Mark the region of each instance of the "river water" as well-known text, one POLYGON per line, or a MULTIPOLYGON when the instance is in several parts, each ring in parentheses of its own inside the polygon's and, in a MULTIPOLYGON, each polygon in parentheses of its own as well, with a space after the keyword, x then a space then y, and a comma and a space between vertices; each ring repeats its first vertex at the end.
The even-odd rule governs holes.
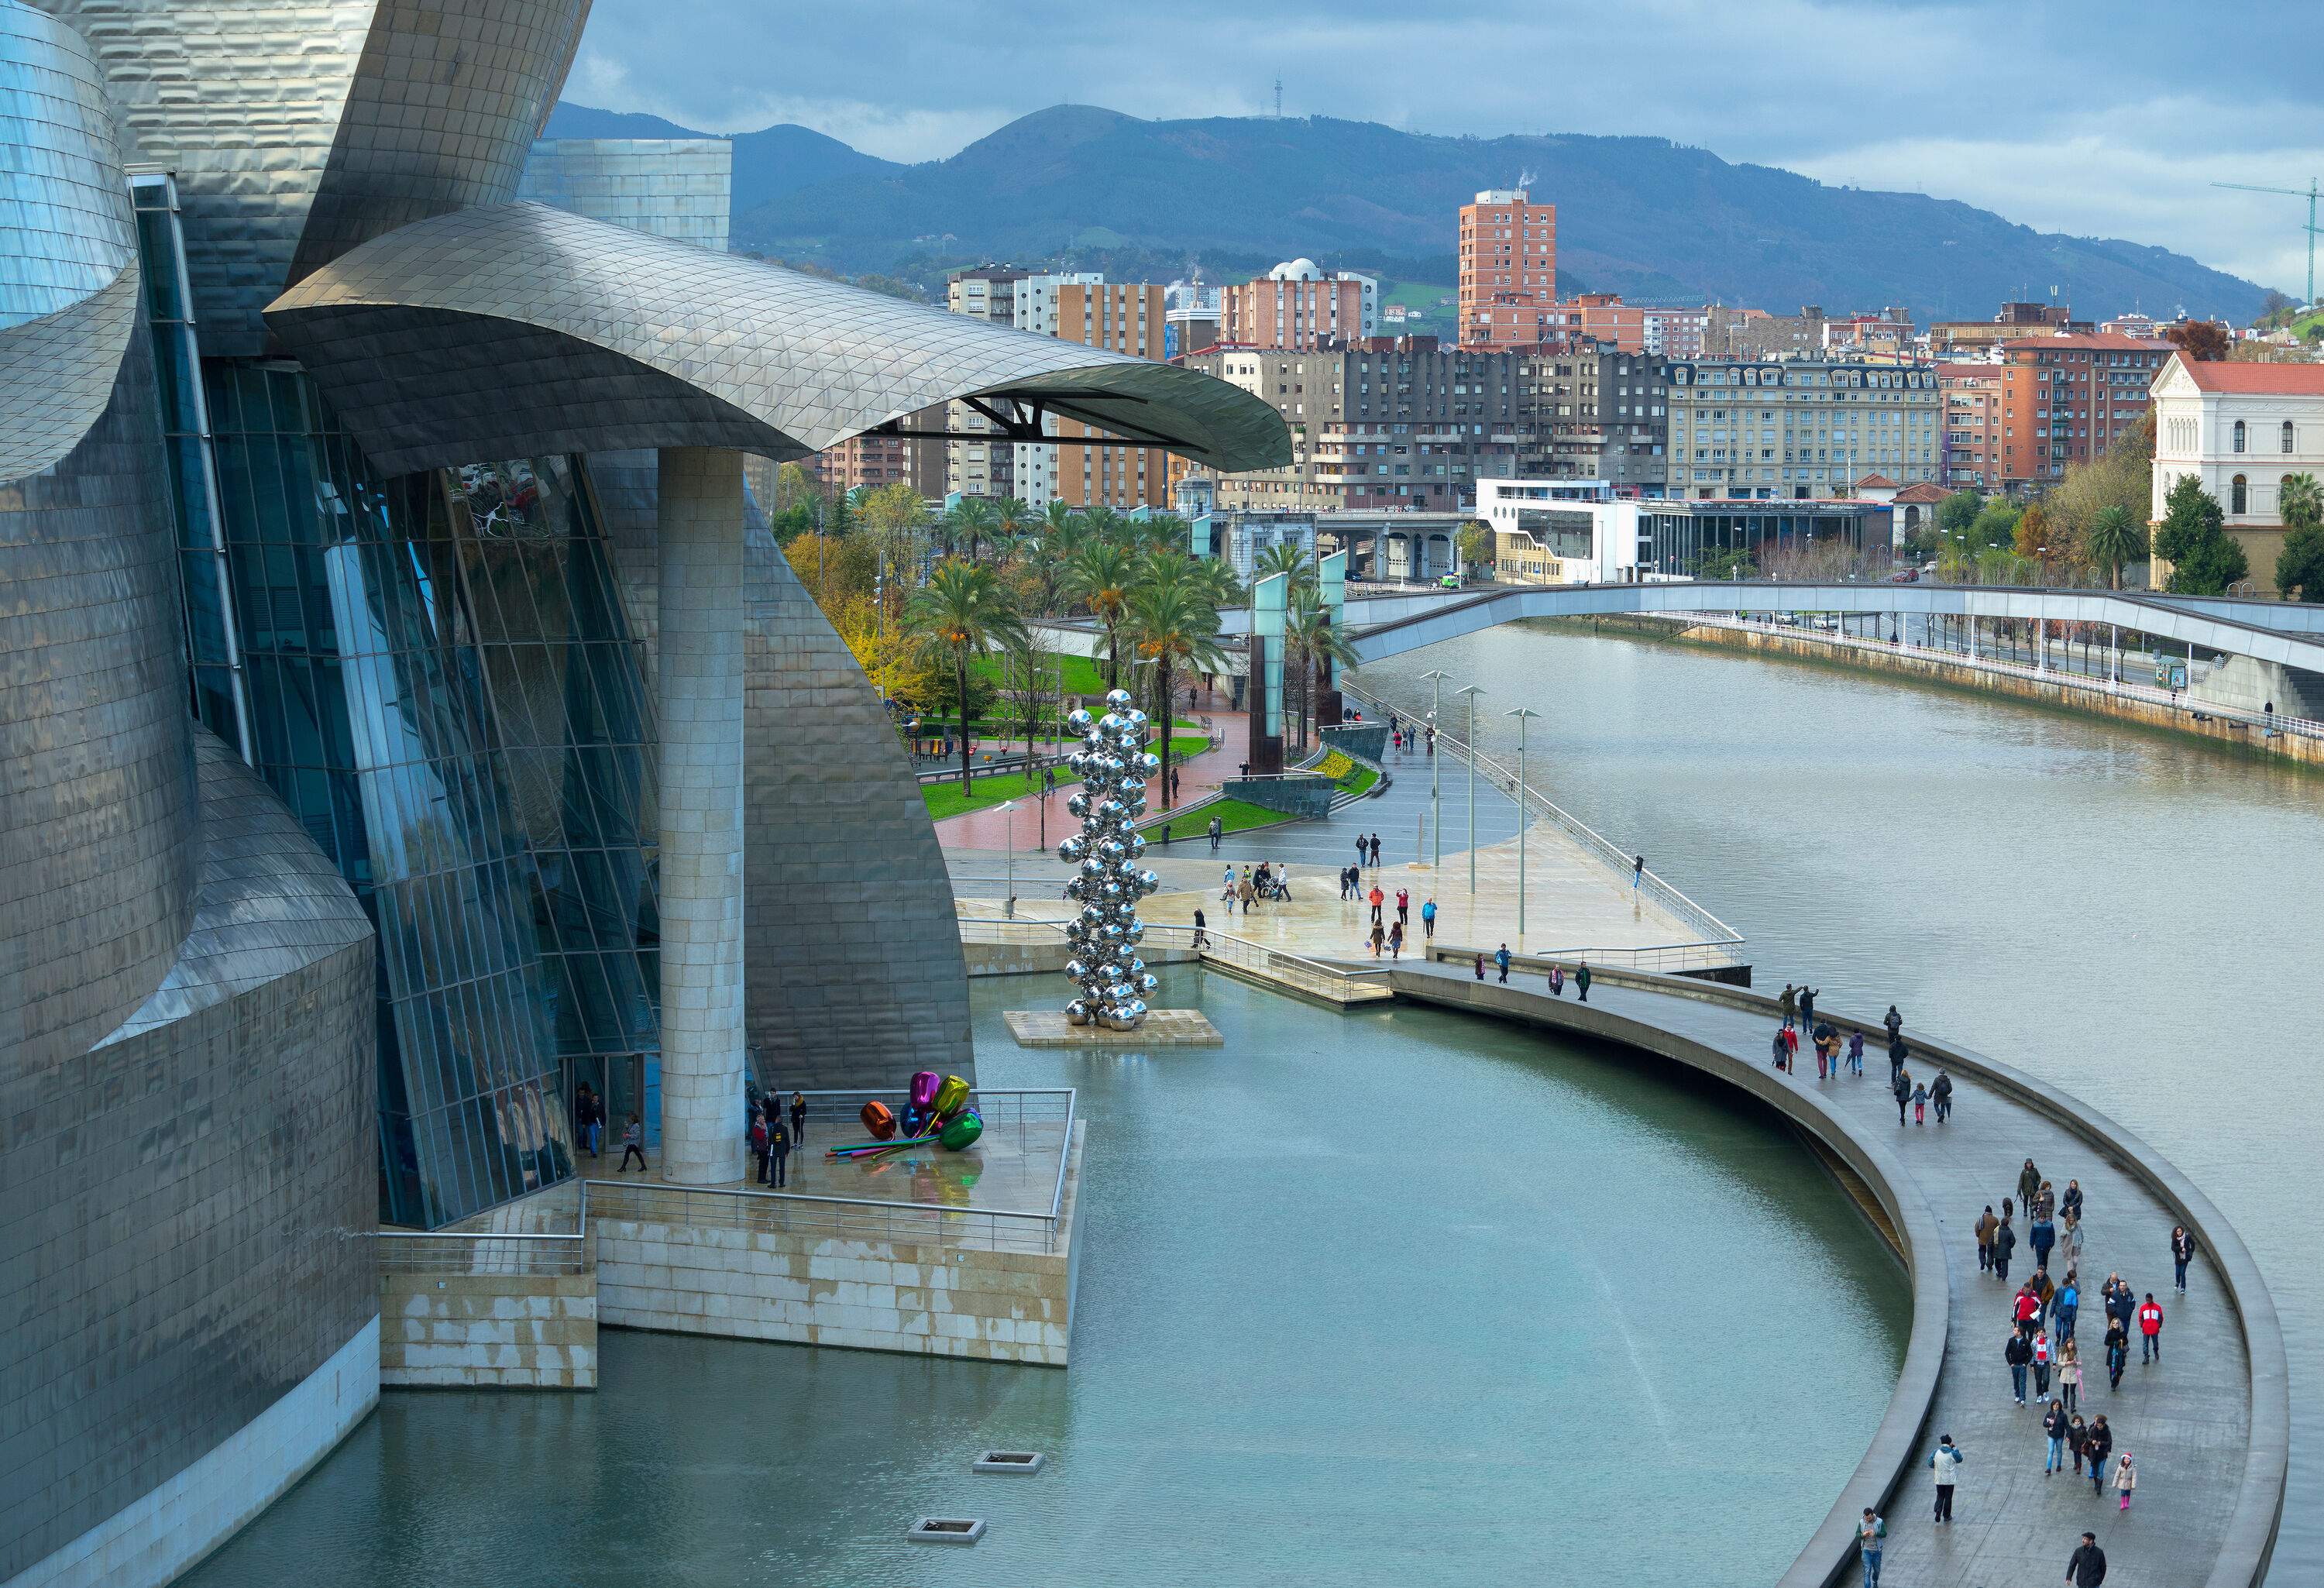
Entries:
MULTIPOLYGON (((2324 1582, 2324 1242, 2316 1233, 2324 1201, 2324 1093, 2316 1076, 2318 992, 2324 978, 2324 777, 2125 725, 1823 666, 1545 624, 1499 628, 1361 669, 1364 687, 1407 710, 1426 709, 1429 668, 1447 670, 1446 689, 1481 681, 1478 736, 1485 752, 1509 757, 1516 734, 1500 711, 1531 706, 1529 780, 1748 935, 1759 983, 1812 981, 1831 1007, 1877 1015, 1893 1000, 1911 1022, 2002 1058, 2096 1104, 2168 1155, 2232 1220, 2261 1264, 2283 1321, 2292 1374, 2293 1465, 2272 1583, 2324 1582)), ((2169 1278, 2160 1251, 2139 1285, 2169 1278)))
POLYGON ((1904 1270, 1787 1128, 1716 1089, 1665 1078, 1623 1057, 1443 1011, 1397 1009, 1344 1015, 1179 969, 1157 1002, 1203 1006, 1228 1045, 1130 1057, 1016 1048, 1000 1013, 1057 992, 1047 977, 974 983, 980 1078, 993 1086, 1073 1085, 1089 1124, 1073 1367, 1053 1370, 608 1331, 598 1393, 396 1392, 312 1475, 194 1574, 201 1588, 419 1588, 424 1584, 1183 1584, 1767 1582, 1791 1559, 1862 1455, 1892 1391, 1909 1316, 1904 1270), (982 1516, 991 1532, 967 1551, 908 1546, 900 1533, 921 1514, 982 1516), (973 1477, 968 1463, 989 1446, 1044 1451, 1051 1465, 1032 1479, 973 1477))

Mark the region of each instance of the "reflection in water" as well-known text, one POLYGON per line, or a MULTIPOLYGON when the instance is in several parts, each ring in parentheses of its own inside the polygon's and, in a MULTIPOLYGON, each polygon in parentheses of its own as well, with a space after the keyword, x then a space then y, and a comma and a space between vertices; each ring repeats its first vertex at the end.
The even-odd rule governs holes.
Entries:
POLYGON ((2324 1581, 2324 1514, 2297 1499, 2324 1492, 2324 1276, 2312 1213, 2323 1190, 2324 1094, 2313 1083, 2311 1012, 2324 928, 2324 777, 2175 737, 1998 699, 1798 663, 1548 625, 1495 630, 1363 669, 1363 683, 1406 709, 1426 709, 1423 670, 1445 669, 1447 689, 1481 680, 1480 747, 1506 756, 1514 743, 1499 710, 1533 705, 1531 750, 1549 794, 1745 932, 1763 981, 1810 978, 1837 1008, 1874 1012, 1896 1001, 1910 1019, 2054 1082, 2124 1122, 2187 1171, 2235 1223, 2264 1269, 2284 1324, 2292 1372, 2293 1464, 2273 1582, 2324 1581))
POLYGON ((598 1394, 392 1393, 346 1446, 190 1579, 201 1588, 409 1588, 450 1582, 562 1584, 1094 1584, 1637 1581, 1644 1549, 1673 1583, 1766 1582, 1791 1558, 1862 1454, 1893 1389, 1907 1309, 1903 1270, 1788 1131, 1719 1092, 1672 1085, 1516 1029, 1413 1009, 1341 1016, 1230 982, 1169 974, 1160 1002, 1202 1004, 1228 1046, 1128 1057, 1015 1048, 1000 1017, 1037 986, 1019 977, 976 983, 979 1076, 992 1087, 1074 1085, 1088 1129, 1074 1365, 1068 1371, 608 1331, 598 1394), (983 1516, 991 1530, 973 1550, 934 1552, 903 1543, 901 1530, 920 1514, 983 1516), (1037 1479, 977 1478, 968 1463, 993 1446, 1044 1451, 1051 1463, 1037 1479), (1478 1119, 1526 1122, 1480 1140, 1478 1119))

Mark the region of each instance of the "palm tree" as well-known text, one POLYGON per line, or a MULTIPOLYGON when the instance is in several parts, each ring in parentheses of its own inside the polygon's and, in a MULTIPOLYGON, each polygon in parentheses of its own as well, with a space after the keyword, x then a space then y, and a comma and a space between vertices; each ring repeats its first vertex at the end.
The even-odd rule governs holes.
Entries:
POLYGON ((1342 631, 1330 623, 1329 613, 1315 591, 1296 589, 1286 612, 1284 641, 1289 659, 1296 659, 1300 680, 1299 743, 1304 747, 1307 742, 1307 725, 1314 707, 1318 667, 1324 663, 1351 667, 1359 660, 1342 631))
POLYGON ((2126 564, 2147 553, 2147 536, 2126 509, 2117 504, 2102 509, 2092 522, 2086 537, 2085 549, 2093 563, 2107 570, 2110 588, 2121 588, 2121 570, 2126 564))
POLYGON ((2280 485, 2278 501, 2280 521, 2287 530, 2324 525, 2324 487, 2312 474, 2302 472, 2284 476, 2280 485))
POLYGON ((1224 664, 1218 642, 1219 615, 1196 580, 1181 576, 1144 582, 1131 593, 1125 614, 1124 632, 1136 661, 1147 668, 1153 685, 1154 717, 1160 734, 1160 804, 1170 807, 1172 697, 1176 673, 1187 667, 1213 672, 1224 664))
POLYGON ((1094 537, 1074 551, 1065 563, 1062 586, 1065 595, 1086 605, 1103 625, 1108 691, 1119 687, 1120 643, 1118 631, 1130 590, 1140 581, 1141 561, 1125 546, 1112 540, 1094 537))
POLYGON ((1005 497, 993 503, 993 521, 991 532, 997 542, 1013 546, 1032 531, 1038 522, 1030 509, 1019 497, 1005 497))
POLYGON ((1025 627, 992 569, 955 557, 947 557, 905 604, 903 621, 906 632, 950 655, 960 713, 962 790, 965 797, 973 788, 969 741, 968 676, 971 660, 996 647, 1012 647, 1028 643, 1025 627))
POLYGON ((1097 505, 1084 509, 1079 515, 1080 522, 1091 539, 1125 544, 1133 538, 1130 533, 1132 527, 1121 513, 1108 506, 1097 505))
POLYGON ((953 549, 956 551, 965 543, 969 560, 975 561, 982 542, 992 536, 1001 522, 999 510, 991 499, 972 496, 964 498, 946 514, 947 527, 953 538, 953 549))
POLYGON ((1314 564, 1305 549, 1294 542, 1283 542, 1268 548, 1253 559, 1252 579, 1254 584, 1279 573, 1288 576, 1287 591, 1294 594, 1314 584, 1314 564))

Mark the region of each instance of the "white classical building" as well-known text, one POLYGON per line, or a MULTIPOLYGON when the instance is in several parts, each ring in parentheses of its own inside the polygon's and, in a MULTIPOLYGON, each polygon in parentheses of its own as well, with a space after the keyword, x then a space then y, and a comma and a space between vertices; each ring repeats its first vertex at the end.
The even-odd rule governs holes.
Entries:
POLYGON ((2324 478, 2324 365, 2193 361, 2181 352, 2166 360, 2151 390, 2156 427, 2150 518, 2159 522, 2170 490, 2182 476, 2196 475, 2226 514, 2226 529, 2245 548, 2254 585, 2261 593, 2274 594, 2273 573, 2284 532, 2277 509, 2280 484, 2288 475, 2305 472, 2324 478))

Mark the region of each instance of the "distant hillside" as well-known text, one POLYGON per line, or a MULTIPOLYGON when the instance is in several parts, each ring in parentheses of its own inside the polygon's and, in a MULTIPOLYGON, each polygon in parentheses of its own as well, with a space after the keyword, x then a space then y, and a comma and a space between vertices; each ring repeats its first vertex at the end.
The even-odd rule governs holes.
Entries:
POLYGON ((871 180, 908 169, 858 152, 844 143, 801 126, 782 124, 752 133, 734 134, 696 132, 651 115, 612 112, 560 102, 552 111, 543 136, 558 138, 673 139, 724 136, 733 141, 733 214, 737 218, 801 188, 871 180))
MULTIPOLYGON (((1558 203, 1561 279, 1646 300, 1707 299, 1785 312, 1812 302, 1835 312, 1901 302, 1921 318, 1985 318, 2005 299, 2056 294, 2092 319, 2137 308, 2222 315, 2240 324, 2260 311, 2262 289, 2182 255, 2124 242, 2038 233, 1970 206, 1917 195, 1833 188, 1775 168, 1737 164, 1655 138, 1563 135, 1483 140, 1414 134, 1375 124, 1314 118, 1145 121, 1093 106, 1063 106, 1020 118, 948 159, 908 167, 876 160, 802 128, 781 126, 736 139, 734 245, 853 272, 903 272, 976 258, 1038 260, 1074 253, 1204 261, 1217 276, 1299 254, 1407 279, 1448 280, 1458 207, 1482 187, 1510 185, 1529 171, 1533 196, 1558 203)), ((560 106, 550 129, 642 120, 560 106)), ((685 135, 663 122, 650 133, 576 132, 566 135, 685 135)))

